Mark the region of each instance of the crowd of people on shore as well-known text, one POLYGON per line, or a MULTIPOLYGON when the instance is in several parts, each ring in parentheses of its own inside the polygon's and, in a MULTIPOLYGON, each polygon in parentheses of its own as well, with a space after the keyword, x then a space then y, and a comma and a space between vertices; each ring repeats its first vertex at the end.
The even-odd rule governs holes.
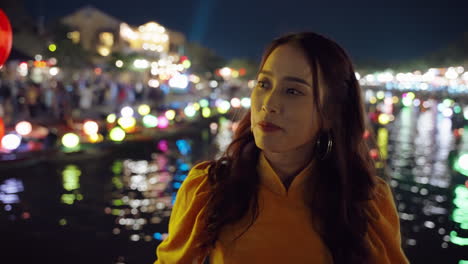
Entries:
POLYGON ((111 76, 101 75, 102 76, 81 77, 67 81, 52 79, 45 80, 39 83, 30 80, 18 78, 10 79, 0 77, 0 117, 3 117, 6 124, 22 119, 33 119, 42 118, 53 120, 65 121, 72 115, 73 111, 88 111, 96 107, 109 107, 116 111, 122 104, 131 104, 149 100, 159 100, 164 97, 161 89, 155 89, 148 86, 144 83, 140 81, 130 82, 124 82, 117 80, 111 76))

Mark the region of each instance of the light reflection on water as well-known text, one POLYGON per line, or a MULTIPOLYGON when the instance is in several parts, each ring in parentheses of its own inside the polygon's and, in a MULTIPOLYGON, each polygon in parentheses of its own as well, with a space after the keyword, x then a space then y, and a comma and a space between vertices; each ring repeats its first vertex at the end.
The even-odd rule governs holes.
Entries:
POLYGON ((451 203, 454 187, 453 180, 454 176, 449 166, 450 153, 455 149, 455 142, 452 130, 452 120, 438 111, 438 103, 433 100, 425 106, 431 106, 423 112, 420 108, 408 107, 401 109, 396 122, 389 126, 391 136, 389 156, 389 163, 392 173, 391 185, 394 190, 401 222, 402 240, 405 250, 413 262, 422 263, 423 260, 432 263, 455 263, 460 259, 466 258, 466 248, 462 248, 453 238, 454 234, 450 232, 454 225, 453 219, 450 215, 453 207, 451 203))
MULTIPOLYGON (((29 173, 28 177, 18 177, 19 173, 12 173, 12 177, 0 178, 0 199, 1 205, 0 220, 3 227, 18 230, 32 224, 34 232, 42 234, 65 232, 63 236, 84 232, 91 235, 75 243, 77 248, 85 247, 86 243, 98 248, 95 253, 110 257, 102 259, 101 263, 151 263, 155 257, 154 251, 158 243, 167 236, 167 226, 176 194, 192 165, 200 159, 201 153, 194 153, 194 140, 179 139, 175 140, 162 140, 141 146, 142 150, 123 151, 103 160, 48 165, 36 170, 24 170, 29 173), (99 247, 100 244, 109 244, 111 248, 99 247), (44 174, 51 175, 45 180, 44 174)), ((401 222, 402 238, 404 248, 413 263, 449 263, 468 258, 462 245, 466 242, 468 199, 463 182, 449 167, 451 151, 468 149, 468 128, 457 146, 452 131, 453 122, 438 111, 439 103, 434 100, 424 102, 427 107, 423 112, 420 107, 406 107, 395 113, 395 122, 377 129, 377 142, 383 157, 387 157, 392 176, 391 185, 394 190, 401 222)), ((232 127, 237 124, 224 119, 217 123, 212 123, 207 130, 202 132, 202 139, 215 135, 213 141, 218 155, 226 148, 232 137, 232 127)))

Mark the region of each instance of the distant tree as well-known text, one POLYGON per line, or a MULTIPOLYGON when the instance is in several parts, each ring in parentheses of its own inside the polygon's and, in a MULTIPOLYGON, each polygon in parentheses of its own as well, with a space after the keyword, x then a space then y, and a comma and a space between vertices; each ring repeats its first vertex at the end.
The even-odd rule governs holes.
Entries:
POLYGON ((52 52, 53 51, 48 50, 46 54, 50 57, 56 57, 59 66, 69 68, 80 68, 88 66, 91 64, 91 58, 92 54, 84 49, 79 43, 73 43, 72 40, 67 37, 67 34, 72 31, 69 27, 59 22, 55 22, 49 27, 48 34, 48 39, 50 39, 50 44, 56 44, 56 50, 52 52))
POLYGON ((433 67, 440 68, 454 66, 463 66, 468 69, 468 32, 465 32, 462 37, 449 44, 445 47, 423 56, 416 58, 403 61, 379 61, 370 59, 360 60, 356 60, 356 67, 357 71, 364 74, 391 69, 397 72, 411 72, 417 70, 423 71, 433 67))
POLYGON ((241 79, 250 80, 255 78, 257 73, 258 67, 258 63, 254 60, 246 58, 236 58, 231 60, 227 63, 227 67, 229 67, 238 70, 243 69, 245 70, 245 74, 244 76, 240 76, 241 79))
POLYGON ((197 43, 188 43, 186 47, 186 54, 191 62, 191 71, 196 74, 204 76, 212 74, 216 71, 215 70, 225 66, 227 61, 222 57, 218 55, 212 50, 205 47, 197 43))

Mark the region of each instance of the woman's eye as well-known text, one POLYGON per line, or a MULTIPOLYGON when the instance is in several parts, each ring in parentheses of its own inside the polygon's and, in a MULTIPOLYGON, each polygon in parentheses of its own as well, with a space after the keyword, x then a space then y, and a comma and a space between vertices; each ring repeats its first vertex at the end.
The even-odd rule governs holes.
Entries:
POLYGON ((302 95, 304 94, 300 91, 296 89, 290 88, 289 87, 286 91, 287 94, 296 95, 302 95))
POLYGON ((258 81, 257 83, 257 87, 258 86, 261 88, 267 88, 267 83, 264 81, 258 81))

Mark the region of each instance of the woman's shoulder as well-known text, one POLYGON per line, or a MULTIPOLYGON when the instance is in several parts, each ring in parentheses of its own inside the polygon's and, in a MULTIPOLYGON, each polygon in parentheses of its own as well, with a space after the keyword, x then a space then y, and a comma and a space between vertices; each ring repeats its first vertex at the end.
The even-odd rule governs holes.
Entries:
POLYGON ((184 196, 189 200, 201 193, 205 193, 209 191, 208 172, 211 162, 207 161, 199 163, 192 167, 192 168, 188 173, 186 178, 183 182, 178 192, 184 196))
POLYGON ((395 219, 396 213, 395 215, 396 209, 394 198, 390 186, 387 181, 381 178, 376 176, 375 185, 372 194, 372 198, 370 201, 369 208, 371 219, 378 220, 382 217, 386 218, 388 220, 393 222, 398 220, 398 218, 395 219))
POLYGON ((211 163, 210 161, 204 161, 199 163, 198 163, 191 168, 187 175, 186 179, 185 179, 183 184, 194 184, 198 182, 198 183, 202 181, 207 178, 207 177, 211 163))
POLYGON ((390 187, 387 181, 380 177, 376 176, 374 190, 374 200, 380 200, 385 199, 392 195, 392 192, 390 187))

